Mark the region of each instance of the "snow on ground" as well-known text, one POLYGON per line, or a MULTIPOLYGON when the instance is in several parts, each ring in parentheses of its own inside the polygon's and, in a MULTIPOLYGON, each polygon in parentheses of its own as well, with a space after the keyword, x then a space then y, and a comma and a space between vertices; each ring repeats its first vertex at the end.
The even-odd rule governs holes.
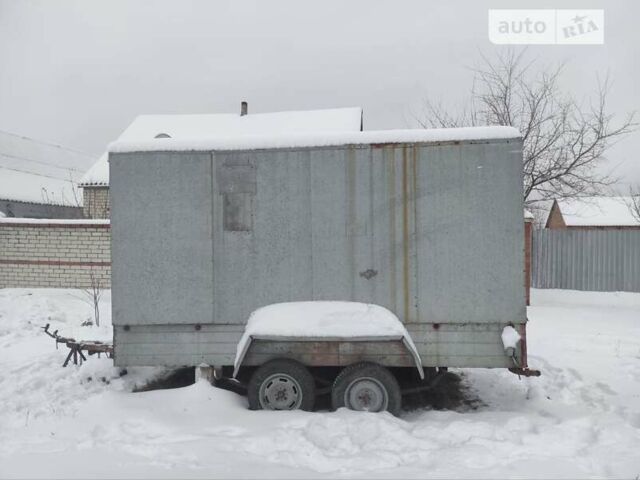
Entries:
MULTIPOLYGON (((122 378, 107 358, 92 358, 81 367, 60 368, 66 354, 38 329, 47 322, 62 333, 93 330, 79 325, 91 315, 91 307, 78 298, 78 292, 61 290, 4 290, 0 293, 0 477, 276 477, 373 478, 404 477, 529 478, 638 477, 640 469, 640 294, 611 294, 558 291, 534 291, 528 330, 530 364, 544 372, 542 378, 522 379, 502 370, 464 370, 463 382, 468 394, 481 402, 477 409, 435 410, 424 408, 405 412, 401 418, 361 412, 256 412, 247 410, 244 397, 200 383, 180 389, 132 393, 132 387, 161 374, 159 369, 132 369, 122 378)), ((97 334, 104 335, 109 323, 108 295, 103 304, 103 326, 97 334)))

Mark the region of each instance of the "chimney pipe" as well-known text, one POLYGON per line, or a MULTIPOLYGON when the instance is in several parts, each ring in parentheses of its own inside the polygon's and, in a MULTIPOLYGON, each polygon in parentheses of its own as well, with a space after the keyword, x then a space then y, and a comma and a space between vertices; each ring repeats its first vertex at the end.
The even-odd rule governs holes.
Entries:
POLYGON ((248 105, 246 101, 242 101, 241 104, 241 109, 240 116, 246 116, 248 113, 248 105))

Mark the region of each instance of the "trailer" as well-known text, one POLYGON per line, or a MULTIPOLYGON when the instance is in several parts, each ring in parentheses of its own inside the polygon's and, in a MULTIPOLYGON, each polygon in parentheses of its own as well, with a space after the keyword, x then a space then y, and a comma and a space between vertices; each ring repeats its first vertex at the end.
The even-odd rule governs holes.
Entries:
POLYGON ((233 378, 248 388, 250 408, 312 409, 316 393, 330 391, 334 409, 342 406, 362 410, 399 412, 402 384, 426 385, 447 368, 505 368, 522 375, 538 374, 527 367, 522 174, 522 141, 518 132, 509 127, 349 132, 191 139, 160 138, 139 142, 118 141, 109 147, 112 231, 112 297, 115 365, 122 366, 210 366, 218 378, 233 378), (373 331, 362 321, 345 335, 340 328, 362 317, 363 308, 389 318, 389 327, 373 331), (260 329, 249 331, 248 318, 274 304, 260 329), (278 312, 286 311, 287 322, 278 325, 278 312), (317 315, 330 304, 330 315, 317 315))

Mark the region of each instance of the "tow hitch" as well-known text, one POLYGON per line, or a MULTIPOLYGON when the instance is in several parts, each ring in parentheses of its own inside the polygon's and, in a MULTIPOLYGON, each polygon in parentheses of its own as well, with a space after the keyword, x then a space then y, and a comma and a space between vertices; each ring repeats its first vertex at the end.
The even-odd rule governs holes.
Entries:
POLYGON ((541 376, 541 372, 539 370, 526 368, 509 368, 508 370, 513 373, 519 375, 517 376, 533 377, 537 377, 541 376))

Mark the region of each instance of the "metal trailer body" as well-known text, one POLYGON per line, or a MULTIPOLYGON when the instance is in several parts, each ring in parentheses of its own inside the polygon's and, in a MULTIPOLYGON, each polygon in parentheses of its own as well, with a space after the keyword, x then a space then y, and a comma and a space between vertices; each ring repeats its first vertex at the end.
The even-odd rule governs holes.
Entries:
MULTIPOLYGON (((363 144, 244 150, 134 151, 110 153, 110 186, 112 194, 112 287, 115 363, 120 366, 148 366, 233 365, 237 344, 251 311, 266 305, 287 301, 338 300, 372 303, 388 308, 400 318, 413 338, 425 367, 514 367, 513 361, 505 355, 500 335, 505 326, 512 323, 523 337, 516 354, 524 368, 526 364, 523 209, 522 188, 522 141, 518 138, 363 144)), ((243 365, 259 365, 274 357, 290 357, 310 366, 345 365, 368 359, 387 366, 411 366, 416 364, 399 342, 301 342, 256 340, 243 365)))

